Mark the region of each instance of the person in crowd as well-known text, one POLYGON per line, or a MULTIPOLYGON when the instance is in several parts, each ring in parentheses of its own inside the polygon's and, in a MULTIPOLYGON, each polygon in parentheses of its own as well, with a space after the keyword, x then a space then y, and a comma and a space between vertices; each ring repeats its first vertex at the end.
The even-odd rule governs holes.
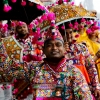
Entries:
POLYGON ((78 30, 77 31, 79 34, 80 35, 78 39, 77 37, 77 42, 80 42, 78 43, 83 42, 87 42, 88 41, 88 37, 86 31, 86 26, 85 28, 86 24, 86 19, 82 18, 78 19, 77 18, 78 25, 77 26, 78 30))
MULTIPOLYGON (((36 65, 40 60, 41 63, 42 59, 42 52, 43 51, 37 50, 40 51, 39 54, 36 52, 34 51, 36 51, 34 47, 33 40, 34 37, 31 35, 30 35, 27 24, 23 22, 21 22, 16 26, 16 30, 15 37, 19 43, 23 46, 24 50, 23 55, 23 59, 26 63, 26 64, 31 62, 32 64, 32 61, 35 67, 36 65), (41 55, 40 53, 41 51, 41 55)), ((32 94, 32 87, 28 85, 27 88, 25 85, 25 89, 22 89, 26 92, 21 91, 21 93, 17 96, 20 97, 21 99, 25 98, 29 93, 29 95, 32 94), (27 93, 26 91, 27 89, 27 93)), ((15 83, 18 84, 18 81, 15 83)), ((20 85, 20 80, 19 83, 20 85)))
MULTIPOLYGON (((89 89, 89 88, 85 79, 83 75, 78 69, 78 68, 73 65, 74 64, 68 65, 68 62, 66 61, 65 54, 64 42, 61 36, 61 35, 58 30, 56 30, 56 34, 53 39, 52 35, 47 35, 47 38, 44 43, 43 51, 46 56, 43 63, 39 66, 38 65, 34 71, 33 69, 33 76, 35 76, 31 79, 33 87, 33 94, 34 100, 42 100, 40 99, 49 100, 70 100, 83 100, 87 99, 90 100, 92 99, 91 96, 89 89), (85 87, 87 88, 84 88, 85 87)), ((50 30, 46 33, 48 34, 52 34, 52 32, 50 30)))
MULTIPOLYGON (((31 35, 30 35, 28 27, 26 23, 20 21, 16 23, 15 32, 16 33, 12 36, 16 41, 20 46, 21 44, 22 49, 23 48, 21 61, 16 61, 18 60, 14 59, 15 55, 17 58, 17 54, 14 54, 13 59, 12 58, 8 58, 11 59, 11 62, 15 62, 19 64, 21 64, 21 66, 26 66, 30 67, 32 65, 29 63, 33 63, 35 67, 35 65, 39 62, 37 61, 42 61, 42 57, 41 56, 37 56, 34 52, 35 52, 34 48, 34 44, 32 42, 34 37, 31 35)), ((16 96, 20 97, 22 99, 26 98, 28 95, 32 94, 32 89, 29 83, 29 82, 24 81, 20 79, 17 79, 16 83, 15 81, 14 84, 14 88, 18 88, 19 91, 16 93, 16 96), (25 90, 25 97, 23 96, 24 92, 25 90), (19 82, 22 81, 21 83, 19 82), (27 88, 29 87, 30 89, 27 88), (26 92, 27 91, 29 92, 26 92)), ((9 50, 9 51, 13 51, 14 50, 9 50)), ((4 41, 6 38, 3 39, 3 40, 4 41)), ((10 65, 6 65, 6 67, 8 66, 10 65)), ((11 48, 13 49, 13 47, 11 48)), ((17 68, 17 65, 16 66, 17 68)))
POLYGON ((33 45, 32 42, 33 36, 30 36, 30 35, 27 24, 23 22, 19 22, 17 26, 16 27, 15 37, 19 43, 23 46, 24 50, 23 55, 23 60, 27 62, 30 62, 31 60, 35 61, 39 61, 37 60, 41 61, 42 59, 43 58, 39 59, 37 58, 36 60, 35 55, 33 55, 32 56, 32 52, 34 54, 34 48, 33 49, 34 45, 33 47, 34 43, 33 45), (26 50, 27 52, 29 54, 26 54, 26 50), (31 58, 31 59, 30 60, 30 58, 31 58))
MULTIPOLYGON (((67 63, 65 56, 64 58, 65 53, 64 42, 58 30, 55 29, 56 34, 54 38, 53 39, 51 35, 49 36, 48 34, 47 38, 44 43, 43 51, 46 56, 43 63, 35 67, 31 67, 31 70, 28 69, 27 66, 25 66, 21 68, 21 64, 16 64, 15 62, 11 63, 7 62, 9 57, 8 56, 3 45, 2 41, 0 41, 0 46, 2 46, 2 49, 0 49, 0 54, 5 54, 0 56, 3 58, 3 57, 5 58, 4 61, 12 67, 9 67, 9 70, 10 70, 8 74, 8 70, 8 69, 5 69, 5 71, 3 65, 2 68, 0 70, 1 75, 5 78, 5 81, 7 81, 9 75, 13 77, 18 77, 16 78, 25 80, 25 75, 27 75, 27 78, 30 79, 31 84, 33 88, 32 90, 33 94, 33 100, 43 100, 41 99, 49 100, 53 99, 54 100, 74 100, 72 99, 79 100, 92 100, 91 92, 90 91, 87 83, 83 75, 78 68, 73 65, 73 64, 69 66, 67 63), (13 74, 9 74, 11 71, 12 73, 13 74), (6 71, 6 76, 5 74, 6 71), (30 70, 30 74, 29 72, 30 70), (7 76, 7 80, 6 78, 7 76)), ((17 88, 13 91, 14 93, 18 91, 18 88, 17 88)), ((51 31, 46 32, 51 34, 51 31)), ((26 94, 23 95, 26 96, 26 94)), ((20 100, 20 98, 18 99, 20 100)))
POLYGON ((69 64, 73 64, 77 66, 75 67, 78 67, 81 71, 85 77, 88 83, 93 94, 95 94, 95 97, 99 99, 98 100, 100 99, 100 88, 98 78, 96 67, 94 62, 94 58, 93 60, 87 48, 85 43, 81 42, 83 43, 77 43, 77 39, 80 35, 76 32, 73 32, 73 28, 70 27, 70 22, 66 22, 65 25, 65 29, 62 29, 62 25, 59 25, 59 29, 65 41, 66 55, 68 56, 66 56, 67 58, 69 62, 69 64), (70 58, 72 61, 69 60, 70 58))
POLYGON ((100 31, 98 26, 92 26, 91 28, 87 29, 87 34, 89 39, 88 48, 91 54, 95 61, 96 66, 98 71, 99 80, 100 82, 100 72, 99 68, 100 64, 99 63, 100 59, 99 59, 100 45, 99 41, 100 37, 99 39, 100 31))

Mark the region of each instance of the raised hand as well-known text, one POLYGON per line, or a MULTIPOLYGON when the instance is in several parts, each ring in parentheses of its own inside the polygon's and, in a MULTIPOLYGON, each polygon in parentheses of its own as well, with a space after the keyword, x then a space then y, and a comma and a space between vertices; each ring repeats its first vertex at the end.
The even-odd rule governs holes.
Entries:
POLYGON ((64 43, 65 49, 66 51, 70 51, 68 42, 66 42, 64 43))

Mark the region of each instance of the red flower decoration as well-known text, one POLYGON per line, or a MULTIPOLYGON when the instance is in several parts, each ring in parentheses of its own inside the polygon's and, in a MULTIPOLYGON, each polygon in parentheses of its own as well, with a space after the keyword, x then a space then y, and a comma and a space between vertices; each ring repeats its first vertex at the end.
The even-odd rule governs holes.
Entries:
POLYGON ((18 0, 10 0, 14 3, 18 0))
POLYGON ((5 13, 6 12, 7 12, 11 10, 12 9, 9 5, 5 4, 3 9, 5 13))
POLYGON ((33 2, 29 2, 29 6, 33 6, 35 4, 33 2))
POLYGON ((64 30, 65 28, 64 24, 61 28, 62 29, 64 30))
POLYGON ((26 1, 22 0, 21 4, 22 6, 26 6, 26 1))

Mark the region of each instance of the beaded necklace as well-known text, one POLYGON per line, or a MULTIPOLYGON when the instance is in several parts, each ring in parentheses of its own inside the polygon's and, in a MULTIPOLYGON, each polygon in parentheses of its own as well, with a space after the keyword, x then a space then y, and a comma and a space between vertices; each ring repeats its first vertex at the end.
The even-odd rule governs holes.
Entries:
MULTIPOLYGON (((48 66, 48 67, 51 71, 56 77, 57 78, 61 77, 60 76, 59 72, 55 72, 50 66, 49 64, 46 64, 45 67, 48 66)), ((58 70, 64 66, 66 65, 66 59, 59 67, 57 70, 58 70)))

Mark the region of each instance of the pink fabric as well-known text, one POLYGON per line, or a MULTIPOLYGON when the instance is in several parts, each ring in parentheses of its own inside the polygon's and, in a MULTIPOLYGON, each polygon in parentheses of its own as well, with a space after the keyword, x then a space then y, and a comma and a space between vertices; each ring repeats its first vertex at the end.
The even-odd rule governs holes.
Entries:
POLYGON ((47 97, 49 98, 45 97, 38 97, 33 99, 34 100, 62 100, 62 98, 52 97, 47 97))
POLYGON ((92 94, 92 100, 96 100, 94 96, 92 94))
POLYGON ((33 60, 34 61, 41 61, 42 59, 42 57, 40 57, 33 55, 28 54, 28 55, 23 56, 23 60, 27 62, 29 62, 33 60))

